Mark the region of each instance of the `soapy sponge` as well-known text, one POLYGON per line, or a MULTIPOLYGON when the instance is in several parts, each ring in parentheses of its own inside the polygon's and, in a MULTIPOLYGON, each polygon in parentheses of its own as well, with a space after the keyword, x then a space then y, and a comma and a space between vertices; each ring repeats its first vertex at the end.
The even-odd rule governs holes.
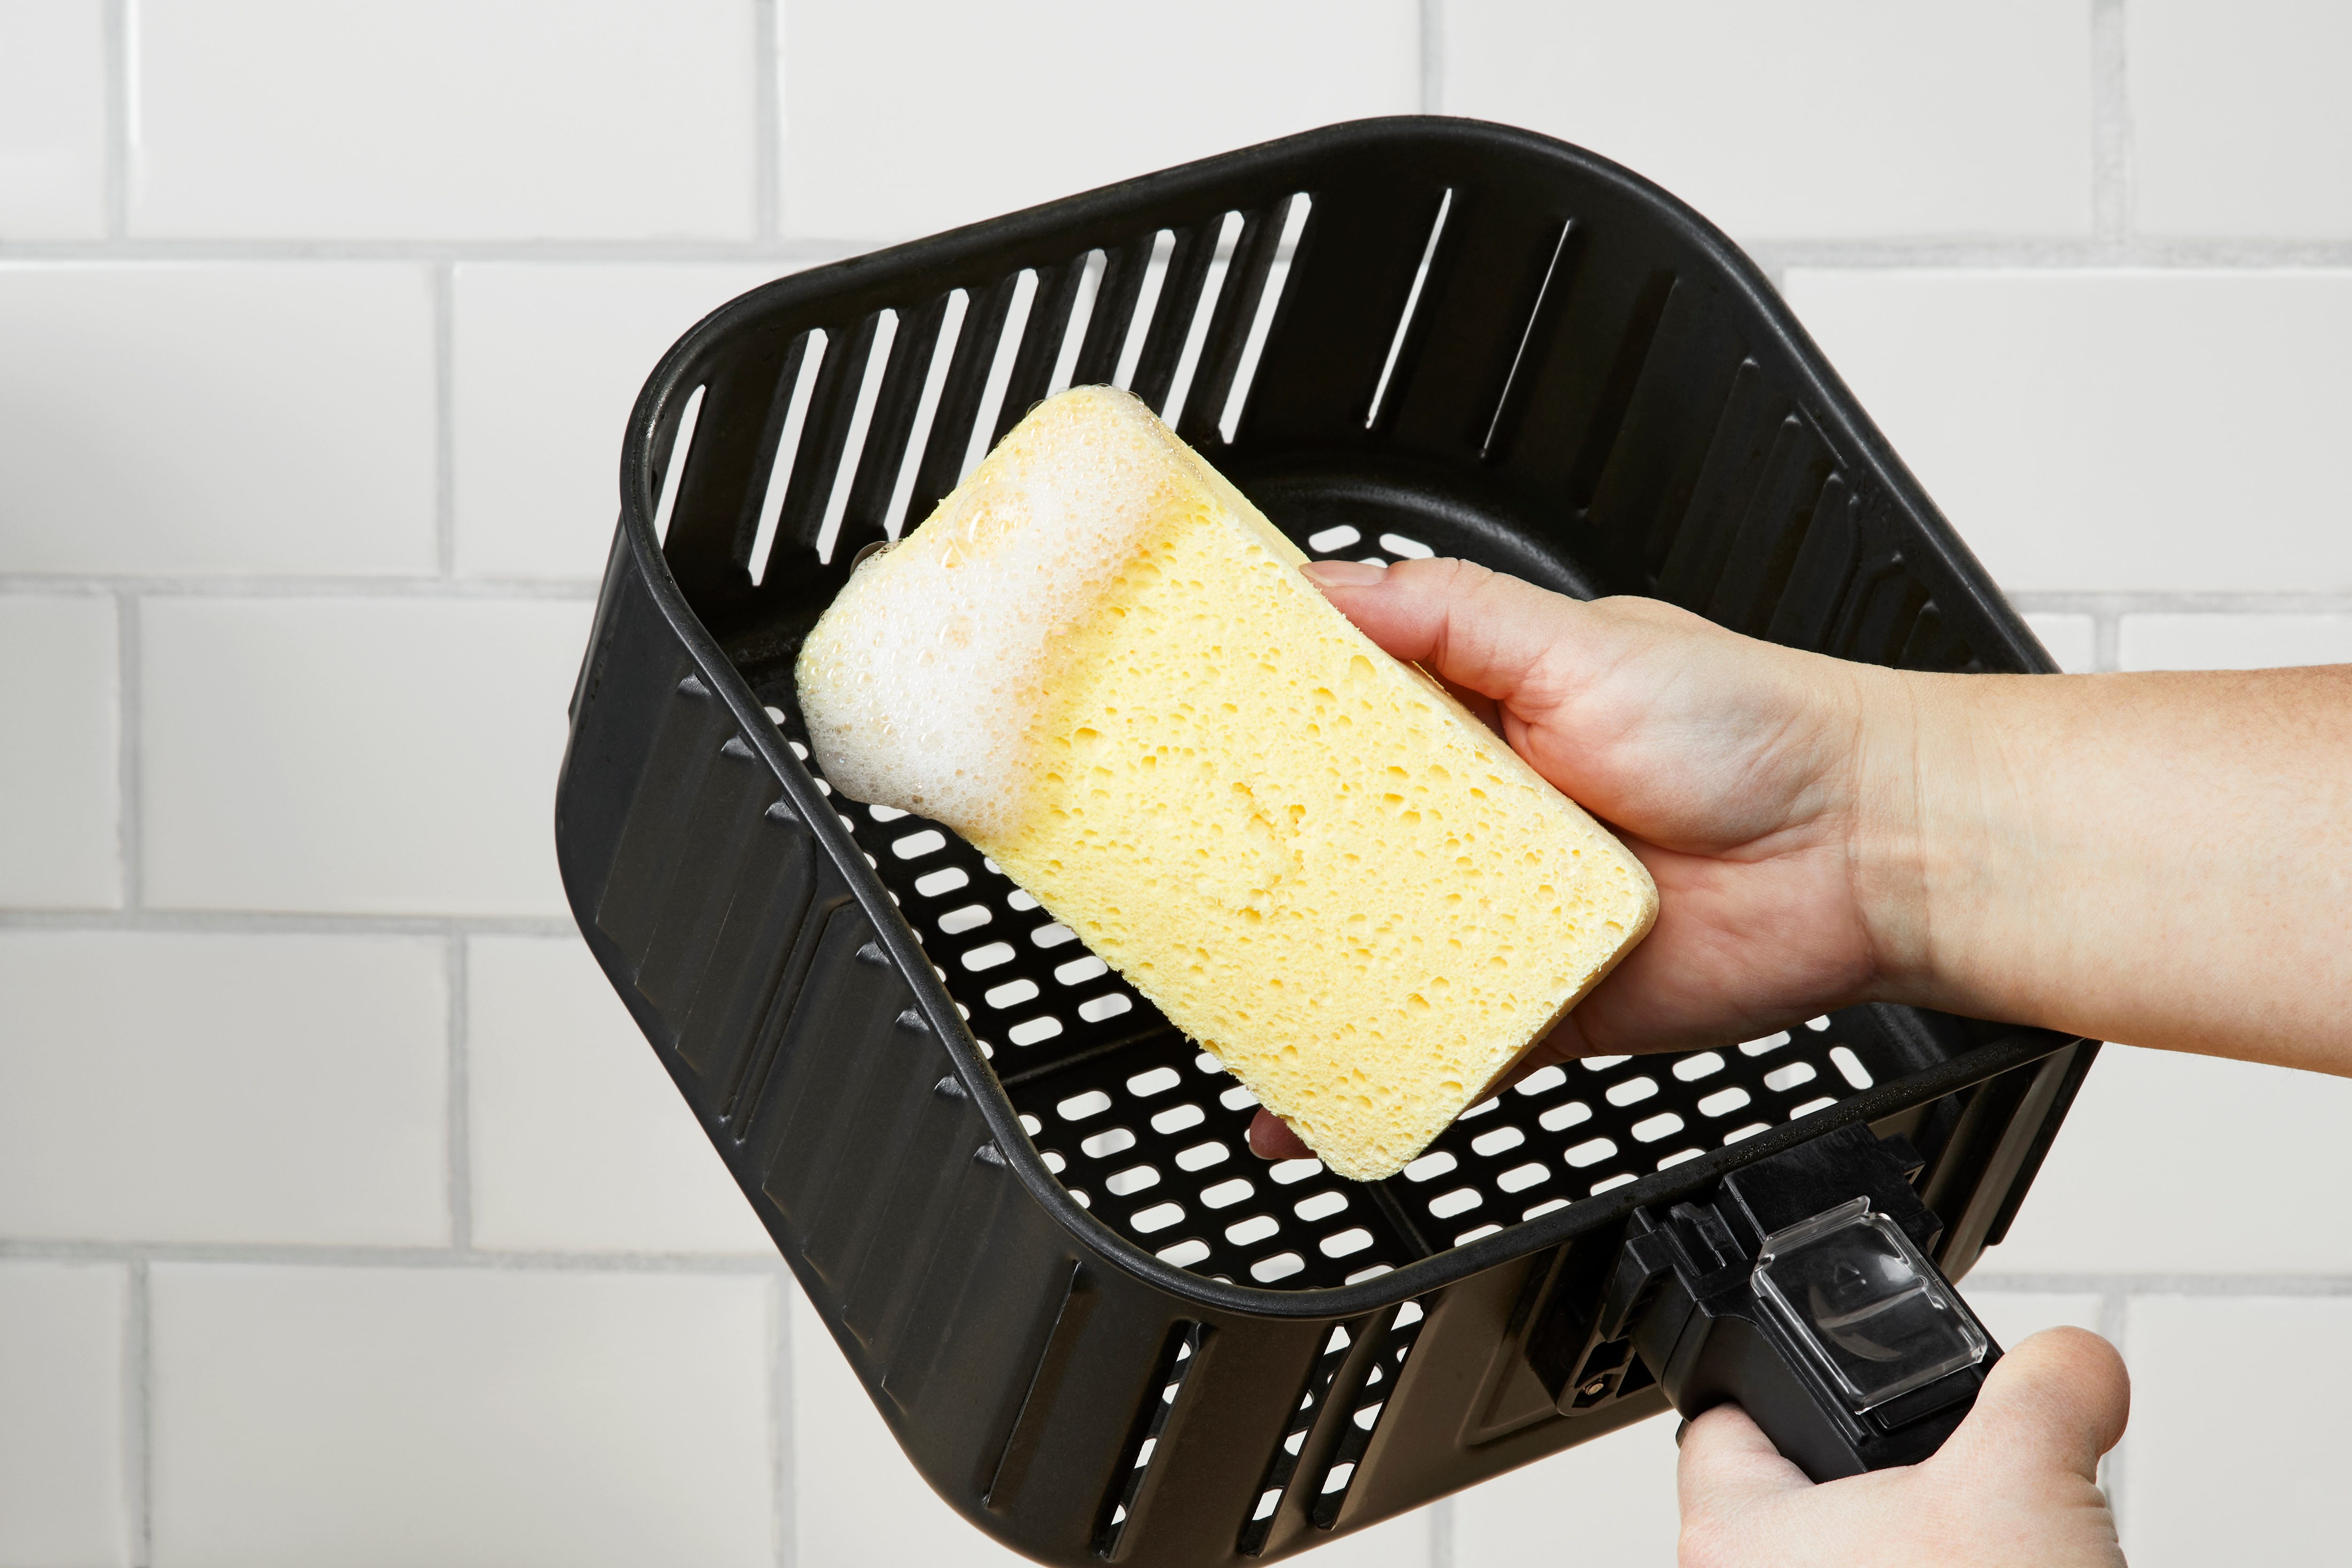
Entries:
POLYGON ((1393 1175, 1506 1071, 1648 930, 1657 910, 1654 885, 1635 858, 1420 671, 1389 657, 1297 572, 1304 556, 1139 401, 1107 388, 1080 388, 1039 404, 911 536, 856 571, 803 645, 796 679, 814 752, 838 789, 945 821, 976 845, 1295 1128, 1332 1170, 1359 1180, 1393 1175))

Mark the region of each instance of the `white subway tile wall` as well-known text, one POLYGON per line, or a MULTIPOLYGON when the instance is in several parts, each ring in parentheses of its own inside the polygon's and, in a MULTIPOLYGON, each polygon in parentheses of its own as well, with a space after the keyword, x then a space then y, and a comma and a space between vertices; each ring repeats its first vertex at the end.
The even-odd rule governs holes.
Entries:
MULTIPOLYGON (((551 788, 613 515, 622 423, 654 360, 700 313, 757 283, 849 253, 1318 122, 1417 110, 1496 118, 1580 141, 1675 190, 1746 243, 2068 671, 2352 660, 2352 506, 2332 460, 2352 419, 2352 99, 2337 83, 2352 23, 2319 0, 1992 0, 1960 17, 1855 0, 1605 5, 1595 0, 1224 0, 1188 9, 798 0, 435 0, 374 8, 278 0, 0 0, 0 1567, 303 1563, 977 1564, 1012 1559, 940 1503, 906 1464, 577 939, 551 863, 551 788)), ((2340 1535, 2325 1453, 2346 1387, 2352 1248, 2326 1199, 2352 1087, 2116 1046, 2095 1071, 2008 1240, 1987 1255, 1969 1292, 2003 1343, 2063 1322, 2120 1337, 2140 1386, 2134 1428, 2108 1469, 2136 1563, 2325 1559, 2340 1535), (2217 1374, 2216 1343, 2287 1346, 2294 1379, 2217 1374)), ((1673 1559, 1673 1423, 1654 1421, 1323 1550, 1315 1562, 1412 1568, 1558 1559, 1612 1568, 1673 1559)))
POLYGON ((577 937, 485 936, 467 941, 466 980, 473 1241, 486 1249, 590 1253, 773 1253, 772 1244, 617 996, 577 937))
POLYGON ((647 372, 674 341, 710 310, 787 270, 782 265, 575 265, 463 264, 454 272, 453 311, 455 569, 467 578, 593 580, 602 576, 619 507, 619 445, 627 417, 647 372))
POLYGON ((551 799, 565 738, 565 710, 590 623, 589 605, 577 601, 423 597, 231 599, 187 596, 141 601, 144 894, 156 908, 562 916, 565 909, 553 860, 551 799))
POLYGON ((106 232, 108 193, 106 13, 102 0, 0 0, 0 243, 16 240, 98 238, 106 232))
POLYGON ((444 941, 316 934, 0 929, 0 995, 7 1009, 9 1050, 0 1053, 0 1236, 78 1240, 446 1246, 450 1239, 446 1140, 448 1061, 444 941))
POLYGON ((97 595, 65 597, 23 595, 0 597, 0 904, 37 908, 106 908, 121 906, 123 893, 120 830, 121 725, 116 698, 120 689, 119 619, 114 599, 97 595))
POLYGON ((128 232, 138 236, 407 240, 750 240, 756 230, 756 130, 762 70, 755 0, 412 0, 394 7, 322 7, 299 0, 181 0, 132 7, 128 232))
POLYGON ((658 1562, 747 1568, 776 1562, 770 1455, 777 1288, 771 1279, 629 1272, 165 1263, 150 1270, 152 1531, 154 1562, 194 1568, 412 1568, 420 1562, 634 1567, 658 1562))
POLYGON ((436 559, 433 283, 428 268, 405 263, 0 262, 0 361, 8 367, 7 418, 0 423, 0 572, 147 577, 194 573, 377 575, 431 572, 436 559))
POLYGON ((0 1563, 70 1563, 127 1568, 133 1559, 133 1491, 127 1468, 125 1379, 130 1268, 118 1262, 0 1261, 0 1563))
POLYGON ((1959 10, 1858 0, 1815 0, 1795 8, 1706 0, 1632 5, 1592 0, 1447 0, 1443 89, 1444 111, 1526 126, 1587 146, 1667 186, 1740 240, 1906 236, 2089 235, 2093 223, 2093 35, 2090 0, 1990 0, 1959 10))

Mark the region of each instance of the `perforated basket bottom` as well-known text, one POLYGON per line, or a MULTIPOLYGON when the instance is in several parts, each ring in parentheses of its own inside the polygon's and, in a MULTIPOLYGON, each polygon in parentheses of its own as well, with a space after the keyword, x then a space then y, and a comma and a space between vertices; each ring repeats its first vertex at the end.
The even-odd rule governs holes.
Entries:
MULTIPOLYGON (((1596 1058, 1542 1069, 1469 1111, 1399 1176, 1370 1185, 1344 1181, 1310 1158, 1265 1164, 1246 1149, 1255 1099, 978 852, 939 823, 835 797, 840 814, 898 903, 988 1054, 1043 1159, 1081 1205, 1164 1260, 1207 1276, 1297 1290, 1362 1280, 1566 1206, 1827 1106, 1872 1084, 1869 1043, 1855 1024, 1822 1017, 1793 1031, 1681 1055, 1596 1058)), ((1376 559, 1435 553, 1419 538, 1336 525, 1302 540, 1315 556, 1376 559)), ((796 715, 771 707, 799 756, 808 756, 796 715)))

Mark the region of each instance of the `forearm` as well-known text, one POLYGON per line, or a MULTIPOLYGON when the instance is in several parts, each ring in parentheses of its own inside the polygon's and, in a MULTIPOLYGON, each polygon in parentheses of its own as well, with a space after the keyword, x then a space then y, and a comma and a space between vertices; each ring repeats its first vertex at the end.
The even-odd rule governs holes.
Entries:
POLYGON ((2306 670, 2072 677, 1901 676, 1875 687, 1859 818, 1872 846, 1857 853, 1857 877, 1871 900, 1885 992, 1905 1001, 2131 1042, 2352 1074, 2352 666, 2306 670))

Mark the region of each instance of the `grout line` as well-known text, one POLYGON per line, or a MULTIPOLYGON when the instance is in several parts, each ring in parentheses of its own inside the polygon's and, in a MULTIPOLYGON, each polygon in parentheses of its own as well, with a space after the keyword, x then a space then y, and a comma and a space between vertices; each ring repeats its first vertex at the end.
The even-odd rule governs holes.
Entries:
POLYGON ((1444 56, 1444 0, 1419 0, 1420 112, 1426 115, 1443 114, 1444 56))
POLYGON ((143 905, 143 776, 141 733, 143 727, 142 620, 140 600, 131 593, 116 595, 118 679, 118 849, 121 864, 122 915, 135 915, 143 905))
POLYGON ((113 261, 325 261, 494 262, 599 265, 617 262, 735 264, 777 262, 793 268, 855 256, 893 242, 868 238, 798 236, 751 241, 631 239, 556 241, 180 239, 124 236, 118 240, 0 240, 0 259, 113 261))
POLYGON ((1776 268, 2036 270, 2044 271, 2116 269, 2280 270, 2352 267, 2352 242, 2243 239, 2159 239, 2132 235, 2119 241, 2074 237, 1976 240, 1920 236, 1860 240, 1759 239, 1738 242, 1768 272, 1776 268))
POLYGON ((2095 234, 2101 241, 2121 249, 2129 246, 2133 162, 2126 52, 2125 0, 2092 0, 2093 211, 2095 234))
POLYGON ((1454 1503, 1453 1498, 1444 1498, 1430 1505, 1429 1521, 1430 1525, 1429 1557, 1430 1568, 1455 1568, 1456 1560, 1454 1534, 1454 1503))
POLYGON ((368 577, 233 576, 180 578, 139 576, 0 574, 0 595, 134 594, 154 597, 222 598, 324 598, 340 597, 551 601, 593 601, 600 588, 595 580, 459 579, 435 577, 368 577))
POLYGON ((2257 614, 2352 612, 2352 592, 2270 591, 2010 591, 2006 595, 2023 613, 2086 613, 2113 616, 2137 613, 2214 613, 2257 614))
POLYGON ((469 937, 453 931, 446 939, 447 1027, 448 1031, 446 1156, 451 1247, 459 1252, 471 1251, 473 1243, 473 1203, 471 1180, 469 1035, 469 937))
POLYGON ((105 85, 104 234, 109 242, 122 240, 126 233, 131 141, 130 25, 129 0, 106 0, 102 17, 105 85))
POLYGON ((2122 669, 2119 649, 2121 616, 2111 611, 2094 612, 2094 670, 2100 673, 2116 673, 2122 669))
POLYGON ((555 937, 576 936, 578 928, 570 918, 560 916, 424 916, 316 912, 139 908, 122 911, 0 909, 0 928, 107 932, 113 931, 202 932, 261 935, 349 935, 398 936, 441 936, 478 935, 512 935, 555 937))
POLYGON ((145 1260, 133 1260, 129 1267, 126 1291, 123 1349, 123 1490, 129 1530, 130 1562, 133 1568, 146 1568, 152 1559, 152 1366, 149 1270, 145 1260))
POLYGON ((782 124, 782 41, 777 0, 754 0, 755 94, 754 99, 753 200, 755 232, 762 244, 772 244, 779 239, 782 124))
POLYGON ((2277 1296, 2305 1298, 2352 1297, 2352 1275, 2311 1273, 2080 1273, 2042 1272, 2011 1274, 1978 1270, 1968 1276, 1969 1288, 1985 1291, 2061 1294, 2227 1296, 2277 1296))
POLYGON ((435 496, 436 567, 437 580, 446 580, 456 576, 456 531, 454 478, 454 265, 445 260, 434 266, 431 272, 434 373, 436 480, 435 496))
MULTIPOLYGON (((2126 1447, 2130 1439, 2128 1427, 2115 1448, 2100 1459, 2097 1482, 2108 1500, 2111 1514, 2120 1537, 2124 1510, 2124 1487, 2126 1475, 2126 1447)), ((2122 1292, 2109 1292, 2103 1298, 2097 1331, 2121 1352, 2128 1332, 2129 1297, 2122 1292)))
POLYGON ((783 1274, 787 1265, 775 1254, 604 1251, 459 1250, 447 1247, 248 1242, 239 1243, 127 1241, 74 1239, 0 1239, 0 1259, 53 1261, 113 1261, 145 1267, 153 1263, 215 1263, 273 1266, 297 1265, 373 1269, 478 1270, 540 1273, 606 1272, 680 1274, 702 1276, 757 1276, 783 1274))
POLYGON ((792 1328, 793 1280, 787 1270, 779 1270, 770 1292, 772 1370, 769 1410, 773 1509, 772 1524, 776 1558, 781 1568, 791 1568, 797 1555, 796 1459, 793 1421, 793 1350, 792 1328))

